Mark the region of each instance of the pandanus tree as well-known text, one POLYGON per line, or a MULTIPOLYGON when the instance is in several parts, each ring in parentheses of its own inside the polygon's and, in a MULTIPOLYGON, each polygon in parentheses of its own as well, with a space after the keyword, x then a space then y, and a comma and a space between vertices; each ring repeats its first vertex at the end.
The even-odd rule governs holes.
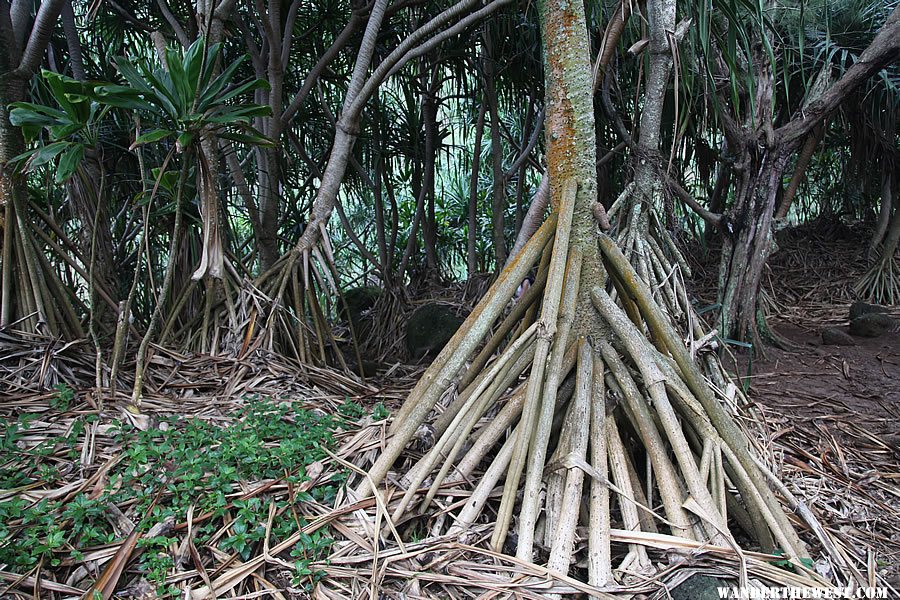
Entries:
MULTIPOLYGON (((77 271, 87 286, 88 331, 98 348, 101 338, 110 339, 114 333, 119 294, 112 236, 109 225, 108 187, 100 148, 100 127, 111 107, 99 103, 91 85, 44 69, 42 75, 49 95, 56 107, 20 101, 11 105, 10 122, 21 128, 29 145, 34 145, 37 138, 44 138, 42 143, 13 159, 13 166, 25 173, 49 164, 55 172, 53 183, 65 185, 67 206, 71 221, 79 224, 74 233, 75 243, 65 250, 39 227, 34 228, 34 233, 60 257, 77 271), (72 260, 67 251, 78 259, 72 260)), ((41 219, 63 243, 66 236, 47 215, 54 210, 42 211, 35 207, 34 211, 42 215, 41 219)), ((67 307, 82 304, 77 291, 71 289, 61 299, 67 307)))
MULTIPOLYGON (((328 361, 326 347, 332 334, 325 322, 325 316, 316 298, 316 289, 337 293, 333 249, 328 238, 326 226, 339 201, 339 195, 345 176, 352 165, 353 149, 360 131, 365 107, 387 79, 443 43, 462 33, 508 4, 511 0, 494 0, 482 6, 473 0, 461 0, 443 8, 428 7, 424 18, 414 21, 417 25, 383 56, 376 53, 377 43, 383 27, 404 4, 389 7, 386 1, 376 0, 371 6, 340 109, 334 120, 334 136, 327 162, 321 172, 314 200, 301 233, 287 252, 254 281, 254 288, 259 289, 272 305, 264 319, 254 307, 251 318, 253 324, 241 352, 248 348, 282 348, 302 361, 328 361)), ((252 305, 256 292, 249 289, 239 304, 252 305)), ((339 49, 347 42, 338 40, 332 48, 339 49)), ((360 24, 355 15, 352 23, 360 24)), ((338 361, 344 361, 338 352, 338 361)))
MULTIPOLYGON (((170 330, 193 286, 185 285, 173 304, 169 305, 183 235, 185 192, 190 174, 195 176, 203 236, 199 263, 190 280, 217 280, 224 286, 226 276, 239 286, 239 279, 234 268, 227 265, 215 179, 216 173, 209 150, 216 147, 220 139, 242 144, 265 145, 271 142, 251 126, 253 118, 270 114, 269 106, 239 102, 245 94, 267 85, 265 81, 254 79, 235 85, 232 80, 242 61, 233 61, 219 72, 222 44, 207 45, 202 37, 184 51, 165 49, 163 65, 117 57, 116 64, 127 85, 102 85, 95 89, 101 103, 133 111, 149 125, 135 140, 131 147, 137 148, 145 144, 170 141, 170 149, 159 170, 151 192, 151 200, 174 157, 179 154, 181 159, 174 191, 174 223, 166 256, 164 275, 152 314, 138 351, 135 385, 132 394, 133 403, 140 403, 147 350, 161 322, 165 323, 164 334, 170 330)), ((216 287, 207 284, 201 343, 205 350, 208 330, 216 328, 210 317, 216 287)), ((136 267, 129 302, 137 285, 140 269, 136 267)), ((123 335, 126 319, 121 319, 117 339, 123 335)), ((131 306, 127 306, 122 310, 127 314, 131 306)))
POLYGON ((734 2, 724 2, 717 5, 723 15, 710 14, 702 3, 697 32, 693 39, 695 56, 702 56, 708 67, 703 70, 709 80, 706 101, 711 106, 727 142, 729 167, 734 181, 733 201, 723 214, 721 226, 723 239, 719 279, 719 302, 721 306, 721 334, 759 346, 766 321, 759 304, 760 283, 765 264, 773 248, 773 221, 782 187, 782 177, 789 159, 822 124, 857 88, 900 55, 900 7, 894 9, 872 41, 845 72, 824 90, 811 85, 806 91, 807 102, 793 104, 778 96, 776 83, 788 77, 784 70, 791 67, 778 60, 780 53, 768 16, 773 8, 734 2), (733 25, 738 18, 754 24, 748 31, 733 25), (719 81, 729 83, 720 87, 719 81))
POLYGON ((3 220, 0 281, 0 328, 15 323, 24 329, 75 338, 83 333, 60 282, 41 259, 40 252, 29 227, 27 215, 27 191, 23 175, 15 170, 9 162, 25 150, 22 132, 9 121, 9 107, 11 103, 25 101, 28 82, 38 69, 63 5, 63 0, 48 0, 39 3, 13 2, 0 2, 0 207, 3 211, 3 220))
MULTIPOLYGON (((766 466, 737 420, 735 393, 711 384, 673 323, 673 315, 647 283, 614 239, 603 232, 609 225, 595 198, 596 160, 592 70, 582 2, 547 2, 540 5, 544 53, 547 165, 552 215, 508 264, 475 310, 423 375, 393 420, 389 439, 349 499, 357 503, 374 494, 388 500, 393 523, 423 519, 429 535, 472 540, 471 532, 489 527, 491 548, 529 562, 546 562, 549 571, 564 577, 583 558, 592 590, 615 585, 613 570, 645 572, 653 567, 640 535, 667 532, 666 543, 738 547, 738 529, 769 553, 779 548, 795 571, 815 580, 805 568, 809 557, 782 502, 789 502, 817 533, 822 529, 766 466), (535 283, 508 314, 503 311, 519 283, 533 269, 538 270, 535 283), (420 459, 398 463, 408 444, 416 438, 432 445, 420 459), (462 502, 440 505, 440 514, 450 511, 450 518, 426 519, 443 494, 466 497, 462 502), (576 553, 576 525, 588 522, 588 541, 583 554, 576 553), (612 542, 631 543, 622 561, 612 564, 612 542), (657 497, 662 505, 662 515, 649 508, 657 497), (614 513, 621 519, 621 530, 613 522, 614 513)), ((645 102, 651 105, 665 86, 669 45, 659 37, 653 49, 659 81, 645 102)), ((658 33, 673 24, 674 4, 662 0, 648 3, 651 27, 658 33)), ((635 247, 651 243, 647 227, 632 228, 635 247)), ((641 121, 651 137, 652 122, 641 121)), ((831 546, 832 559, 845 562, 831 546)))

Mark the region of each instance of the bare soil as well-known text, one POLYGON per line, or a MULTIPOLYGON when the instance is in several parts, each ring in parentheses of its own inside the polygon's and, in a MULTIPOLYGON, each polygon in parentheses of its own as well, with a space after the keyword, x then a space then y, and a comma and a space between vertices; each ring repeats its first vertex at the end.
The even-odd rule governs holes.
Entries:
MULTIPOLYGON (((770 329, 796 347, 786 350, 767 346, 764 357, 750 357, 747 352, 723 361, 767 420, 767 441, 780 464, 775 466, 789 489, 809 506, 857 564, 867 565, 894 588, 900 590, 900 333, 889 333, 877 338, 855 337, 856 346, 823 345, 821 331, 832 326, 848 332, 850 306, 857 298, 853 285, 870 264, 865 252, 872 232, 867 225, 825 220, 778 232, 778 250, 770 259, 762 284, 770 329)), ((718 251, 714 248, 694 248, 688 254, 693 269, 692 288, 702 307, 715 304, 718 251)), ((893 317, 900 317, 900 306, 892 307, 893 317)), ((828 565, 816 565, 826 572, 828 565)))
POLYGON ((764 357, 751 359, 744 354, 728 365, 734 376, 745 386, 749 384, 751 399, 772 409, 780 409, 788 416, 804 419, 819 419, 850 423, 865 428, 869 433, 900 441, 900 334, 889 333, 877 338, 855 337, 856 346, 823 345, 819 331, 783 321, 773 323, 775 331, 798 347, 794 351, 767 347, 764 357))

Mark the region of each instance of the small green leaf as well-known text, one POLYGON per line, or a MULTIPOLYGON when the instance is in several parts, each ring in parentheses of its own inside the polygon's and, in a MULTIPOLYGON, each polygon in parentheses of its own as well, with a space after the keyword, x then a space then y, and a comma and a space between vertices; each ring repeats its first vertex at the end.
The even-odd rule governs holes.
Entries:
POLYGON ((51 161, 69 146, 69 142, 60 141, 49 144, 38 149, 32 154, 28 162, 29 169, 33 169, 51 161))
POLYGON ((274 147, 274 142, 261 134, 245 134, 236 132, 225 131, 218 133, 218 137, 244 144, 264 146, 265 147, 274 147))
POLYGON ((173 131, 162 129, 156 129, 139 136, 129 148, 131 150, 141 145, 149 143, 157 142, 173 135, 173 131))
POLYGON ((72 144, 72 146, 61 155, 57 168, 55 179, 56 183, 62 183, 72 176, 84 157, 84 146, 81 144, 72 144))
POLYGON ((184 132, 179 135, 176 143, 177 147, 182 151, 186 148, 190 146, 194 139, 194 133, 190 132, 184 132))
POLYGON ((10 105, 13 107, 9 115, 10 122, 15 126, 34 125, 45 127, 53 126, 65 122, 69 122, 65 113, 53 108, 31 103, 21 102, 17 102, 10 105))

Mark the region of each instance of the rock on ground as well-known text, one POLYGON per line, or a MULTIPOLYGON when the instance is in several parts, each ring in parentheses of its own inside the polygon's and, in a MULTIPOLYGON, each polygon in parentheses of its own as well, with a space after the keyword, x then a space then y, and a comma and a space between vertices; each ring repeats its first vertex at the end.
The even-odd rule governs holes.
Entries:
POLYGON ((834 327, 830 327, 822 330, 821 333, 822 340, 824 345, 849 346, 856 345, 857 342, 846 332, 842 329, 834 327))
POLYGON ((464 319, 458 316, 453 307, 445 304, 429 303, 419 307, 411 314, 407 323, 406 338, 406 344, 410 357, 417 360, 427 355, 436 356, 452 337, 462 323, 464 319))
POLYGON ((857 301, 852 304, 849 311, 849 317, 851 321, 866 314, 888 314, 890 310, 886 307, 868 303, 861 301, 857 301))
POLYGON ((359 287, 351 289, 344 293, 343 298, 343 302, 340 308, 340 316, 344 320, 352 323, 355 332, 358 336, 371 325, 371 311, 382 292, 381 288, 373 286, 359 287))
POLYGON ((850 324, 850 334, 863 337, 878 337, 886 333, 900 331, 900 323, 889 315, 881 313, 866 313, 852 320, 850 324))

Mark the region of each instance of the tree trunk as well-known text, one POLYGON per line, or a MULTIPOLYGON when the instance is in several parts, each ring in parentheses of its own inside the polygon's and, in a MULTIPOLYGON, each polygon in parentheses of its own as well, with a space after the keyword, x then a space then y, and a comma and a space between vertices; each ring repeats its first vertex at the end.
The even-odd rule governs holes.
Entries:
POLYGON ((663 212, 660 146, 660 135, 663 111, 672 63, 668 34, 675 30, 675 0, 663 1, 648 2, 649 40, 650 57, 636 154, 635 177, 635 192, 627 218, 638 220, 629 224, 637 234, 646 237, 649 230, 648 210, 656 210, 658 215, 663 212))
POLYGON ((869 249, 868 255, 878 257, 854 286, 854 290, 860 298, 883 304, 897 304, 900 300, 900 267, 896 255, 900 238, 900 210, 897 206, 897 194, 896 181, 892 181, 892 175, 889 164, 886 160, 883 173, 882 188, 882 201, 878 226, 869 249), (889 217, 893 206, 893 218, 889 217), (883 237, 883 244, 878 247, 883 237))
POLYGON ((498 273, 506 263, 506 254, 504 226, 506 204, 505 181, 503 167, 503 149, 499 118, 499 110, 495 79, 496 71, 490 40, 486 34, 485 44, 486 50, 484 71, 485 91, 485 98, 488 104, 491 127, 491 149, 493 178, 492 197, 492 236, 494 247, 495 263, 495 269, 498 273))
MULTIPOLYGON (((76 238, 81 256, 86 261, 90 262, 93 255, 93 273, 94 285, 108 293, 113 303, 117 304, 119 299, 112 235, 109 228, 109 213, 107 203, 108 198, 105 190, 103 166, 97 149, 86 149, 84 157, 75 174, 64 185, 74 214, 81 224, 76 238)), ((104 329, 111 331, 115 329, 116 316, 109 306, 107 302, 98 302, 92 306, 95 321, 104 329)))
MULTIPOLYGON (((200 140, 200 150, 197 154, 197 187, 199 195, 202 227, 202 241, 200 263, 192 275, 192 279, 197 280, 208 278, 220 280, 226 275, 224 244, 222 237, 222 223, 224 219, 220 213, 220 178, 221 164, 218 140, 208 134, 200 140)), ((224 33, 224 23, 230 18, 230 14, 235 5, 235 0, 226 0, 219 2, 208 0, 197 0, 196 10, 200 34, 206 37, 206 48, 223 41, 224 33)), ((212 290, 215 286, 208 282, 207 289, 212 290)), ((215 65, 215 73, 220 72, 220 65, 215 65)), ((280 97, 281 89, 272 92, 280 97)))
MULTIPOLYGON (((522 223, 525 213, 524 209, 525 179, 527 172, 528 162, 525 156, 522 156, 521 164, 518 169, 516 180, 515 225, 514 233, 517 237, 522 227, 522 223)), ((529 99, 528 107, 522 133, 522 149, 523 154, 528 152, 528 140, 532 126, 532 122, 534 115, 534 96, 529 99)))
POLYGON ((758 305, 760 285, 765 264, 775 248, 772 226, 776 199, 786 162, 785 153, 770 151, 764 153, 757 164, 752 163, 739 174, 733 207, 726 213, 723 222, 723 240, 719 279, 719 302, 721 306, 721 333, 731 339, 751 343, 756 350, 761 348, 760 324, 766 323, 758 305))
POLYGON ((884 241, 881 254, 881 260, 884 262, 895 260, 895 256, 900 240, 900 210, 895 210, 893 219, 891 221, 890 229, 884 241))
POLYGON ((37 69, 46 51, 48 42, 63 5, 63 0, 46 0, 37 7, 33 22, 30 17, 30 5, 26 2, 0 5, 0 209, 3 213, 0 278, 0 327, 32 314, 20 324, 20 328, 38 332, 77 337, 82 334, 80 325, 55 273, 46 272, 45 263, 35 247, 26 217, 27 191, 25 181, 8 162, 25 150, 22 131, 9 122, 9 103, 26 100, 27 83, 37 69), (51 293, 45 275, 58 289, 51 293))
MULTIPOLYGON (((0 208, 3 212, 2 235, 2 272, 0 299, 0 327, 5 327, 22 315, 20 310, 22 290, 18 283, 18 271, 20 267, 15 259, 15 245, 17 212, 22 210, 22 203, 27 194, 24 181, 21 175, 15 172, 9 161, 25 150, 21 129, 12 125, 9 120, 9 105, 14 102, 23 101, 25 92, 24 82, 16 78, 10 77, 6 65, 0 65, 0 74, 3 78, 0 82, 0 208)), ((9 55, 0 51, 5 55, 0 61, 4 60, 9 55)))
POLYGON ((892 196, 892 179, 893 175, 891 166, 886 155, 883 158, 881 196, 881 200, 878 218, 869 247, 869 254, 871 255, 875 253, 885 236, 892 212, 893 199, 892 196))
POLYGON ((76 26, 75 18, 71 0, 66 0, 62 8, 61 14, 61 18, 69 55, 69 60, 72 77, 80 81, 85 81, 86 75, 83 60, 81 43, 76 26))
POLYGON ((437 70, 432 73, 432 82, 429 88, 425 93, 422 104, 422 110, 425 144, 425 169, 423 175, 423 191, 427 200, 427 209, 422 229, 423 233, 423 240, 426 256, 426 268, 427 276, 436 280, 439 276, 439 267, 437 255, 436 241, 437 237, 435 207, 435 177, 438 137, 437 117, 438 103, 436 95, 437 70))
POLYGON ((779 203, 777 212, 775 216, 776 219, 784 219, 788 213, 800 184, 804 178, 811 159, 815 152, 817 146, 824 136, 825 132, 825 126, 819 126, 810 133, 806 139, 799 155, 793 176, 779 203))
POLYGON ((469 190, 468 204, 467 259, 467 272, 469 278, 478 271, 478 261, 476 239, 478 226, 477 221, 479 175, 480 168, 481 150, 485 121, 486 102, 482 99, 476 124, 469 190))
POLYGON ((384 158, 382 154, 383 147, 380 132, 376 131, 375 140, 378 150, 375 166, 374 188, 373 190, 377 244, 381 275, 385 287, 390 287, 393 281, 392 266, 389 260, 385 219, 384 192, 384 158))
MULTIPOLYGON (((714 545, 733 543, 725 503, 743 502, 752 514, 747 530, 771 553, 775 542, 795 565, 808 557, 804 546, 768 484, 770 479, 795 506, 790 493, 763 467, 734 418, 732 408, 718 399, 656 297, 612 239, 598 231, 594 116, 587 31, 583 2, 540 2, 547 115, 547 173, 554 212, 503 271, 460 328, 421 377, 394 418, 382 449, 348 494, 347 506, 367 506, 358 502, 371 494, 393 498, 391 521, 424 525, 437 539, 483 537, 483 526, 494 520, 490 545, 496 553, 509 553, 506 540, 515 545, 516 565, 534 562, 536 545, 550 549, 546 572, 552 580, 568 573, 573 563, 588 564, 588 581, 599 586, 611 582, 611 513, 629 530, 657 533, 656 525, 638 516, 634 499, 653 498, 652 505, 662 504, 666 516, 655 519, 677 536, 714 545), (431 446, 424 455, 417 452, 411 467, 398 459, 442 397, 449 399, 434 424, 431 446), (634 443, 647 452, 647 482, 632 480, 626 448, 634 443), (521 279, 538 262, 538 279, 513 311, 502 317, 521 279), (576 543, 576 526, 584 519, 590 524, 588 548, 576 543), (466 501, 430 509, 439 490, 466 501), (527 302, 540 298, 540 317, 527 317, 527 302), (502 480, 503 492, 498 509, 486 509, 502 480), (610 282, 616 287, 622 307, 609 296, 610 282), (611 388, 620 409, 608 411, 611 388), (403 476, 386 478, 393 467, 404 469, 403 476), (587 461, 599 474, 585 479, 587 461), (466 365, 479 346, 479 356, 466 365), (508 536, 514 522, 517 536, 508 536), (605 480, 611 472, 615 487, 605 480)), ((652 566, 643 544, 635 542, 618 568, 639 571, 652 566)), ((380 501, 360 510, 369 525, 385 509, 380 501)), ((538 584, 550 599, 560 598, 542 576, 538 584)))
MULTIPOLYGON (((721 214, 726 203, 729 188, 731 181, 731 167, 724 162, 720 162, 718 168, 716 179, 709 201, 709 211, 715 214, 721 214)), ((707 243, 711 242, 719 229, 707 221, 704 221, 704 238, 707 243)), ((726 148, 723 142, 723 153, 726 148)))
POLYGON ((544 173, 540 183, 535 192, 528 210, 523 218, 521 227, 518 233, 513 247, 509 255, 507 263, 514 259, 534 233, 537 231, 543 221, 545 212, 549 203, 550 197, 550 183, 547 173, 544 173))

